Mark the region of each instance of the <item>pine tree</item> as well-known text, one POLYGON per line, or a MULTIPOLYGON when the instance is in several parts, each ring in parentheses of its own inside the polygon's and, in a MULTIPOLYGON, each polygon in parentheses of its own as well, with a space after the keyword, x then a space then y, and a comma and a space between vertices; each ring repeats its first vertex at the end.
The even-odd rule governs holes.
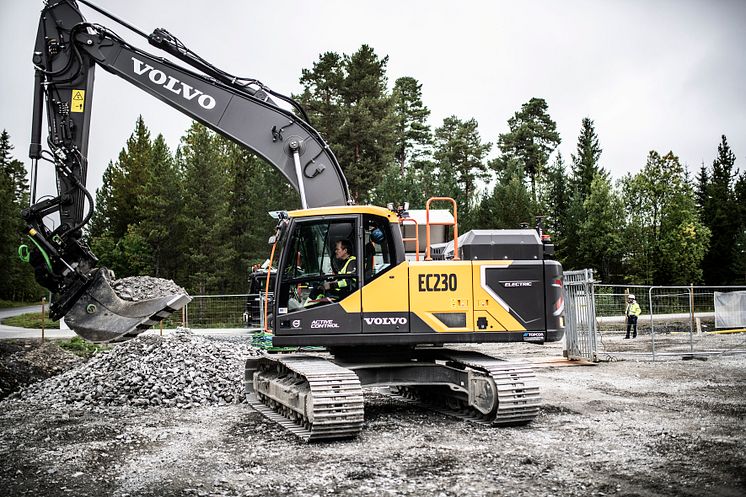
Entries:
POLYGON ((116 166, 112 169, 111 174, 110 222, 113 236, 118 239, 124 237, 130 224, 136 224, 140 221, 138 213, 138 205, 143 196, 144 187, 151 165, 152 144, 150 140, 150 134, 141 115, 136 121, 135 130, 128 140, 124 149, 120 152, 116 166))
POLYGON ((149 166, 137 209, 137 216, 140 221, 135 227, 135 233, 146 246, 149 257, 147 272, 153 276, 172 279, 177 277, 178 269, 182 262, 182 248, 178 242, 181 238, 179 212, 183 203, 183 194, 180 173, 163 136, 159 133, 152 145, 149 166))
POLYGON ((152 145, 149 132, 141 115, 136 122, 134 131, 121 151, 116 162, 110 162, 104 173, 102 186, 96 193, 95 209, 90 224, 87 229, 90 247, 99 259, 101 265, 113 270, 118 278, 146 273, 152 268, 148 263, 147 244, 142 242, 142 235, 136 228, 142 220, 140 204, 145 198, 145 185, 154 165, 152 158, 152 145), (143 253, 132 253, 133 249, 143 253))
POLYGON ((202 125, 194 123, 182 139, 180 157, 184 178, 184 202, 181 220, 183 224, 184 255, 185 263, 178 281, 183 282, 192 293, 199 294, 222 291, 226 288, 227 283, 226 278, 230 268, 224 264, 224 260, 230 259, 233 248, 228 238, 228 169, 227 160, 212 132, 202 125))
POLYGON ((395 159, 397 117, 394 111, 394 101, 387 89, 386 67, 389 57, 379 58, 370 46, 364 45, 352 55, 341 56, 330 52, 323 54, 311 70, 304 70, 301 79, 304 89, 298 100, 308 109, 313 122, 318 122, 317 128, 327 140, 338 159, 348 180, 351 195, 359 203, 367 203, 382 180, 383 173, 395 159))
POLYGON ((507 159, 516 158, 522 161, 524 169, 530 180, 532 197, 536 202, 536 179, 545 166, 551 154, 561 142, 559 134, 556 130, 556 125, 547 112, 548 106, 545 100, 540 98, 533 98, 521 106, 521 110, 508 120, 509 132, 504 134, 500 134, 498 138, 498 145, 502 153, 501 160, 495 164, 506 164, 507 159))
POLYGON ((622 239, 621 235, 624 222, 624 213, 622 200, 616 193, 608 178, 602 172, 597 172, 591 183, 589 192, 584 201, 583 208, 586 217, 580 224, 580 229, 572 235, 578 238, 578 251, 577 258, 581 266, 585 268, 592 268, 602 281, 610 283, 617 281, 616 274, 621 271, 622 249, 622 239))
POLYGON ((566 270, 574 270, 585 269, 584 262, 581 257, 580 240, 578 234, 587 218, 587 214, 585 210, 584 202, 579 192, 577 190, 569 192, 569 197, 566 210, 562 219, 562 234, 557 240, 556 254, 558 259, 566 270))
POLYGON ((545 224, 545 231, 550 234, 559 248, 566 235, 573 236, 567 233, 565 226, 570 200, 570 186, 567 177, 566 169, 562 155, 559 152, 553 163, 546 171, 546 197, 543 202, 547 216, 545 224))
MULTIPOLYGON (((483 143, 479 134, 477 121, 473 118, 463 122, 455 116, 451 116, 444 119, 442 126, 435 130, 435 150, 433 156, 439 168, 438 179, 441 195, 455 198, 459 207, 459 216, 467 219, 477 200, 477 182, 489 178, 488 169, 485 158, 491 147, 491 143, 483 143)), ((468 228, 468 221, 463 228, 468 228)))
POLYGON ((217 139, 226 142, 224 146, 228 159, 229 175, 228 218, 231 247, 230 260, 226 256, 225 265, 230 268, 227 277, 227 289, 232 292, 246 292, 247 276, 253 264, 262 262, 269 257, 270 247, 267 241, 274 231, 277 221, 268 215, 270 211, 300 209, 300 196, 273 167, 240 147, 221 138, 217 139))
POLYGON ((704 189, 706 196, 702 210, 702 219, 713 235, 709 250, 702 263, 705 280, 709 285, 720 285, 732 283, 735 277, 728 264, 723 264, 722 260, 733 260, 734 254, 734 240, 737 234, 739 221, 737 215, 738 207, 735 201, 734 184, 737 173, 735 167, 735 156, 728 145, 727 138, 723 135, 719 144, 717 157, 713 162, 711 175, 704 189))
POLYGON ((13 158, 12 153, 14 148, 8 132, 4 129, 0 135, 0 298, 11 300, 35 299, 43 293, 39 286, 34 282, 33 271, 28 264, 23 264, 18 257, 18 246, 29 241, 24 239, 25 225, 20 215, 21 210, 28 206, 29 196, 29 191, 25 168, 22 162, 13 158))
POLYGON ((481 229, 516 229, 523 223, 527 223, 532 226, 537 209, 531 195, 526 186, 524 179, 523 165, 520 161, 514 159, 509 162, 500 174, 491 194, 485 195, 476 210, 473 228, 481 229))
POLYGON ((741 173, 736 183, 734 189, 734 197, 737 208, 736 215, 738 222, 737 233, 735 237, 733 251, 733 257, 731 265, 731 270, 734 276, 734 284, 742 285, 746 284, 746 170, 741 173))
POLYGON ((582 119, 581 131, 578 138, 576 154, 571 155, 572 163, 572 177, 571 184, 573 189, 578 191, 581 199, 585 200, 590 193, 591 184, 595 176, 599 174, 608 179, 608 174, 599 164, 600 157, 602 150, 599 145, 598 137, 595 132, 594 123, 591 119, 586 117, 582 119))
POLYGON ((426 148, 432 143, 432 133, 427 121, 430 115, 430 111, 422 101, 422 85, 415 79, 411 77, 403 77, 396 80, 393 92, 394 107, 396 115, 397 128, 396 147, 396 158, 399 164, 401 177, 406 174, 406 167, 407 160, 425 152, 426 148))
POLYGON ((709 208, 709 195, 708 191, 710 179, 708 169, 702 161, 701 167, 696 179, 697 183, 695 193, 697 205, 702 213, 709 208))

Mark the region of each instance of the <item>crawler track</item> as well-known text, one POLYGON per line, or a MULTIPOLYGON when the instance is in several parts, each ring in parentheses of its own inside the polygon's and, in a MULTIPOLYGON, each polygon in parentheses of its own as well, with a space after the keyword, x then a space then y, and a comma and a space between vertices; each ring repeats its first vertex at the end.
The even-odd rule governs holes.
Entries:
POLYGON ((355 437, 362 429, 364 418, 363 394, 359 379, 354 372, 336 365, 320 357, 312 356, 289 355, 272 357, 266 356, 258 360, 252 360, 247 363, 247 400, 252 407, 269 419, 276 422, 304 441, 317 441, 355 437))
POLYGON ((494 381, 497 392, 498 406, 489 413, 485 414, 469 406, 463 395, 446 388, 435 388, 424 386, 397 387, 392 393, 409 402, 415 403, 445 414, 481 424, 496 426, 528 424, 538 415, 541 404, 539 389, 533 370, 529 365, 506 362, 477 352, 446 350, 422 354, 422 359, 444 361, 450 366, 465 369, 470 368, 487 374, 494 381))

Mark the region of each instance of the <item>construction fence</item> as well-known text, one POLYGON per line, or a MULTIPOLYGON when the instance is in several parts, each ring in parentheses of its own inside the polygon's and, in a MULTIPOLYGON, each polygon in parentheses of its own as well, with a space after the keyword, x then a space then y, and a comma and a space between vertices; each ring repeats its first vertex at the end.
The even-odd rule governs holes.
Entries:
POLYGON ((746 286, 666 286, 606 285, 593 281, 592 271, 566 271, 565 276, 567 330, 565 355, 572 359, 605 360, 625 359, 660 360, 668 358, 705 358, 712 355, 746 353, 746 286), (626 307, 629 294, 634 295, 642 311, 637 324, 637 337, 627 339, 626 307))
MULTIPOLYGON (((596 361, 626 359, 649 360, 662 360, 668 358, 700 358, 712 355, 746 353, 746 286, 664 286, 608 285, 594 281, 592 270, 566 271, 564 276, 566 329, 564 355, 569 358, 596 361), (626 339, 626 304, 629 294, 634 295, 642 311, 637 324, 637 338, 626 339)), ((185 326, 196 329, 258 328, 262 326, 263 310, 263 296, 256 294, 235 294, 231 295, 197 295, 180 313, 164 323, 165 327, 185 326)))

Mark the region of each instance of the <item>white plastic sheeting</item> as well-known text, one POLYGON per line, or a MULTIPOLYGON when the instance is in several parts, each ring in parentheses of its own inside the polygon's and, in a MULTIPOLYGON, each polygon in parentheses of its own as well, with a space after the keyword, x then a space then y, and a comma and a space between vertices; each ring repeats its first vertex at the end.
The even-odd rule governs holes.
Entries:
POLYGON ((728 328, 737 328, 746 327, 746 291, 735 291, 731 292, 714 292, 715 327, 719 329, 728 328))

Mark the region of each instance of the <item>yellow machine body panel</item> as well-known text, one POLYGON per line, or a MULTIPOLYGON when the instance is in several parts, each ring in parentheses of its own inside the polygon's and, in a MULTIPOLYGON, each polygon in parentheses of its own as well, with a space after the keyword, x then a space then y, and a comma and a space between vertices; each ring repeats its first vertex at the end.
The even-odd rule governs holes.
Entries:
MULTIPOLYGON (((384 273, 366 285, 361 289, 362 295, 362 310, 366 313, 376 312, 380 313, 399 312, 409 313, 408 279, 409 277, 409 266, 407 262, 404 262, 384 273)), ((342 303, 344 309, 350 312, 345 305, 346 299, 342 303)))
POLYGON ((410 312, 436 332, 462 332, 474 330, 473 311, 472 263, 468 261, 409 261, 409 284, 410 312))
POLYGON ((486 284, 486 270, 494 268, 508 268, 513 263, 509 260, 502 261, 473 261, 474 279, 474 317, 475 323, 481 322, 485 323, 482 331, 524 331, 525 327, 510 314, 508 305, 498 296, 494 293, 493 289, 486 284))

